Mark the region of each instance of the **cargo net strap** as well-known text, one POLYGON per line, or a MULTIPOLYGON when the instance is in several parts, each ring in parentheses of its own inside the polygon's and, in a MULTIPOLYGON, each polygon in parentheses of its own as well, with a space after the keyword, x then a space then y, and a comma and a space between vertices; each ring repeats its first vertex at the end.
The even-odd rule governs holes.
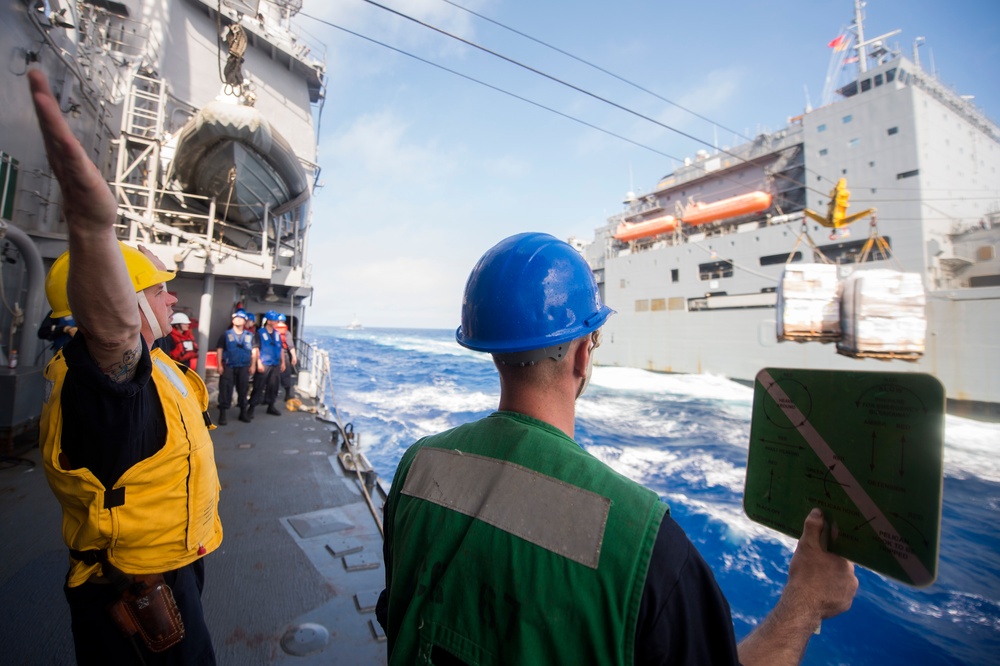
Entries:
POLYGON ((857 260, 859 264, 868 261, 873 249, 877 248, 876 252, 880 254, 886 259, 892 259, 897 268, 902 272, 904 270, 902 264, 892 251, 888 240, 879 233, 877 225, 877 216, 873 213, 871 217, 869 236, 860 253, 857 260))
POLYGON ((819 247, 813 240, 808 232, 808 225, 805 219, 803 219, 801 229, 793 247, 788 256, 785 263, 786 266, 790 265, 794 259, 797 248, 804 240, 812 250, 815 257, 821 263, 830 264, 835 263, 825 255, 819 247))

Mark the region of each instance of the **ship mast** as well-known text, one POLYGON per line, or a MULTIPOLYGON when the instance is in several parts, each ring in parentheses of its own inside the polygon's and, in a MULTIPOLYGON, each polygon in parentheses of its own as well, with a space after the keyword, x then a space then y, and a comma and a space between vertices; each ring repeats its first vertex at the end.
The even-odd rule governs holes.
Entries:
POLYGON ((862 75, 868 71, 868 45, 877 45, 874 55, 876 58, 887 53, 882 46, 882 41, 900 33, 902 29, 897 29, 881 35, 869 40, 865 40, 863 22, 864 18, 863 13, 863 9, 866 4, 864 0, 854 0, 855 10, 855 16, 854 20, 857 42, 854 48, 856 49, 858 58, 859 71, 862 75))

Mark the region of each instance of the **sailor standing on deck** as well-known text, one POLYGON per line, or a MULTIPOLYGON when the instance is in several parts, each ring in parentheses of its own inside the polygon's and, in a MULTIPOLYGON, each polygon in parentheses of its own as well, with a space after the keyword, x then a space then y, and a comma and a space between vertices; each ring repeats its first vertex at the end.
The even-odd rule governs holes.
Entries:
POLYGON ((63 535, 69 550, 69 569, 64 590, 70 609, 78 664, 215 664, 214 652, 202 611, 203 556, 219 547, 223 534, 218 513, 219 484, 207 417, 208 393, 200 378, 158 350, 150 353, 150 345, 168 330, 174 298, 164 284, 173 277, 153 255, 119 243, 113 231, 118 213, 115 198, 63 118, 43 73, 32 69, 28 76, 49 162, 62 189, 70 251, 55 261, 47 279, 46 291, 54 311, 72 310, 80 331, 46 367, 47 389, 41 424, 41 448, 48 481, 63 509, 63 535))
POLYGON ((247 410, 250 365, 253 359, 253 334, 244 329, 248 313, 240 309, 232 314, 232 327, 220 336, 217 343, 217 360, 220 377, 218 402, 219 406, 219 425, 227 425, 226 412, 231 405, 234 386, 236 391, 236 401, 239 408, 239 421, 250 422, 247 410))
POLYGON ((258 330, 255 337, 253 363, 256 367, 248 415, 252 419, 256 405, 263 403, 267 404, 267 413, 271 415, 280 415, 281 413, 274 404, 278 394, 281 373, 285 368, 281 339, 275 328, 279 315, 275 310, 268 310, 264 316, 264 326, 258 330))
POLYGON ((737 647, 729 606, 710 569, 655 493, 616 473, 574 442, 575 402, 587 386, 602 324, 614 312, 602 304, 592 270, 572 246, 545 234, 528 233, 505 239, 485 254, 473 270, 466 287, 457 342, 470 349, 491 353, 501 378, 500 410, 483 419, 418 441, 401 458, 384 511, 386 584, 375 612, 387 635, 389 664, 527 663, 534 664, 733 664, 778 666, 798 663, 820 621, 849 609, 858 584, 851 562, 823 550, 819 542, 824 520, 817 509, 806 518, 783 594, 771 614, 737 647))

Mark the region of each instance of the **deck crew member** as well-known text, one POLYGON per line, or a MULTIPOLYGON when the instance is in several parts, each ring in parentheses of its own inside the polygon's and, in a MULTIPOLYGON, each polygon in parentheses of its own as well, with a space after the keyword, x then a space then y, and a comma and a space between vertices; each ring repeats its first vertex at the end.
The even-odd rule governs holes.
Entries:
POLYGON ((293 398, 296 378, 294 372, 298 362, 294 341, 294 334, 289 331, 286 314, 279 313, 275 329, 280 337, 282 343, 284 368, 280 376, 280 385, 284 392, 284 399, 286 403, 293 398))
POLYGON ((170 317, 171 330, 168 335, 164 337, 165 349, 170 357, 190 368, 197 359, 198 353, 198 346, 191 329, 191 320, 184 312, 176 312, 170 317))
POLYGON ((232 404, 233 391, 235 386, 237 405, 239 409, 239 421, 250 422, 247 410, 250 365, 253 358, 253 334, 246 330, 247 313, 240 309, 232 314, 232 326, 219 337, 217 344, 217 362, 220 375, 219 392, 219 425, 227 425, 227 411, 232 404))
POLYGON ((208 393, 202 380, 159 350, 149 352, 150 345, 168 329, 174 299, 164 283, 174 277, 152 255, 119 243, 114 232, 118 209, 112 192, 69 128, 42 72, 33 69, 28 75, 48 158, 63 193, 70 250, 53 263, 45 288, 54 311, 72 310, 80 331, 46 367, 47 389, 41 424, 41 447, 47 478, 63 509, 63 537, 70 550, 65 588, 78 663, 149 664, 159 663, 214 664, 214 651, 202 612, 203 556, 219 547, 223 536, 218 512, 219 484, 207 417, 208 393))
POLYGON ((497 663, 628 664, 634 663, 779 665, 799 663, 809 638, 822 620, 849 609, 857 587, 852 563, 821 549, 822 514, 817 510, 807 517, 782 596, 768 618, 737 647, 728 603, 707 565, 655 493, 622 476, 582 449, 574 440, 575 402, 587 386, 602 325, 613 312, 602 303, 592 271, 576 249, 548 235, 531 233, 510 237, 486 252, 467 281, 457 341, 467 348, 491 353, 500 376, 500 409, 484 419, 417 441, 400 460, 385 509, 386 586, 376 612, 387 633, 389 664, 497 663))
POLYGON ((274 404, 278 394, 281 373, 285 367, 281 339, 275 328, 279 315, 275 310, 268 310, 264 316, 264 325, 258 329, 255 337, 253 362, 256 367, 248 415, 252 419, 255 407, 263 402, 267 405, 267 413, 273 415, 281 414, 274 404))

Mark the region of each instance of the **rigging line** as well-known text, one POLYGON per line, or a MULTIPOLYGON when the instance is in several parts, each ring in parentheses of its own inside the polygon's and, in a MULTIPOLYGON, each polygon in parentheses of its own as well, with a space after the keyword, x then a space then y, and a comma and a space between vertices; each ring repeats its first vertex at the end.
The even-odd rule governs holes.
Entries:
POLYGON ((504 94, 585 126, 672 160, 682 161, 681 159, 652 147, 638 142, 580 119, 488 83, 431 61, 416 55, 323 19, 299 11, 299 16, 311 19, 328 26, 409 57, 444 71, 504 94))
MULTIPOLYGON (((719 261, 730 264, 734 269, 738 269, 755 276, 776 282, 780 282, 780 277, 776 278, 775 276, 762 273, 754 270, 744 265, 729 259, 721 259, 720 257, 719 261)), ((719 255, 718 250, 714 250, 710 247, 704 247, 701 242, 689 243, 711 256, 714 251, 717 258, 719 255)))
POLYGON ((440 0, 450 5, 550 49, 586 65, 633 87, 717 127, 733 134, 747 141, 751 141, 752 139, 735 130, 729 128, 695 111, 662 96, 657 93, 585 59, 575 55, 541 40, 458 4, 450 0, 440 0))
MULTIPOLYGON (((483 86, 585 126, 672 160, 683 162, 682 159, 647 145, 638 142, 583 120, 488 83, 403 50, 331 22, 311 15, 304 12, 299 12, 299 16, 313 20, 351 35, 383 47, 483 86)), ((782 179, 826 197, 828 193, 809 187, 803 182, 781 174, 772 174, 773 177, 782 179)), ((720 176, 720 180, 724 180, 734 184, 745 190, 747 185, 728 176, 720 176)), ((693 165, 703 171, 705 175, 709 173, 703 165, 693 165)))
MULTIPOLYGON (((630 114, 659 126, 740 161, 740 163, 748 163, 752 162, 725 149, 719 149, 712 144, 688 133, 661 122, 639 112, 612 101, 511 58, 425 22, 379 3, 374 0, 362 0, 367 3, 427 28, 508 62, 557 83, 630 114)), ((775 177, 783 179, 825 197, 827 194, 804 183, 776 173, 775 177)), ((307 16, 301 12, 300 15, 307 16)))
MULTIPOLYGON (((630 114, 659 126, 708 147, 715 149, 713 145, 695 136, 678 129, 596 94, 540 70, 454 34, 381 4, 373 0, 362 0, 365 2, 420 25, 524 69, 630 114)), ((748 161, 724 149, 719 151, 743 162, 748 161)))

